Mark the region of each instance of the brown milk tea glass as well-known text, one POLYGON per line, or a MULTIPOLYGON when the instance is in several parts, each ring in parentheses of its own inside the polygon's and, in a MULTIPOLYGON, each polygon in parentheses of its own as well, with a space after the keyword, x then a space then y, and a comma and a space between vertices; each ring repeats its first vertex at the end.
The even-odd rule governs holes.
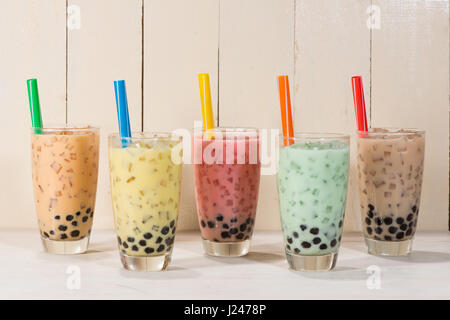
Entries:
POLYGON ((387 129, 375 128, 365 132, 358 132, 357 136, 358 168, 358 173, 363 229, 366 245, 370 254, 388 256, 400 256, 407 255, 412 250, 412 240, 415 233, 420 205, 421 190, 424 166, 425 132, 417 129, 387 129))
POLYGON ((38 217, 39 228, 43 245, 46 252, 57 254, 77 254, 87 251, 92 225, 95 206, 98 172, 99 144, 99 129, 88 126, 61 126, 63 127, 46 128, 36 130, 32 128, 31 138, 32 144, 32 172, 35 206, 38 217))

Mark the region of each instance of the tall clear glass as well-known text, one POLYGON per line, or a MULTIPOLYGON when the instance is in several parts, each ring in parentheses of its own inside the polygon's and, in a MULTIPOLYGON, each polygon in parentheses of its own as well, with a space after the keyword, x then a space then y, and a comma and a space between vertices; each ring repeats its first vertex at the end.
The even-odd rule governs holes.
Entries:
POLYGON ((91 231, 95 206, 98 172, 99 146, 99 129, 88 126, 64 126, 60 127, 38 129, 32 128, 31 132, 32 152, 32 167, 34 198, 42 242, 45 250, 50 253, 61 254, 73 254, 82 253, 87 250, 91 231))
POLYGON ((182 166, 181 162, 182 150, 182 137, 168 133, 133 133, 131 138, 123 138, 116 134, 109 135, 109 157, 111 192, 115 227, 121 260, 125 269, 136 271, 158 271, 166 269, 170 261, 174 244, 179 208, 180 190, 182 166))

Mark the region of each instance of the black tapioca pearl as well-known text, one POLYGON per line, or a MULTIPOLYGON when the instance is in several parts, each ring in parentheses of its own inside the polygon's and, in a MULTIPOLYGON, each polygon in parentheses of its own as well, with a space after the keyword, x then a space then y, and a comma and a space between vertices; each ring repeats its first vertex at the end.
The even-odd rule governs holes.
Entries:
POLYGON ((371 224, 371 218, 370 220, 367 216, 365 219, 366 224, 370 226, 371 224))
POLYGON ((126 241, 125 240, 122 244, 125 249, 127 249, 129 247, 126 241))
POLYGON ((172 230, 172 234, 175 234, 176 230, 176 228, 175 226, 172 230))
POLYGON ((240 240, 244 238, 244 234, 242 233, 240 233, 235 237, 240 240))
POLYGON ((54 235, 56 233, 52 230, 48 233, 50 233, 50 235, 54 235))
POLYGON ((416 213, 417 209, 417 207, 415 204, 412 208, 413 213, 416 213))
POLYGON ((213 240, 214 242, 218 242, 220 241, 216 238, 214 238, 213 240))
POLYGON ((224 232, 221 233, 221 237, 224 238, 229 238, 230 236, 229 232, 224 231, 224 232))
POLYGON ((144 238, 148 240, 152 238, 154 236, 150 233, 146 233, 142 236, 144 236, 144 238))
POLYGON ((154 252, 155 250, 152 248, 148 247, 144 249, 145 253, 150 254, 154 252))
POLYGON ((343 223, 343 222, 344 221, 340 220, 338 225, 340 229, 342 227, 343 223))
POLYGON ((295 248, 294 251, 294 253, 299 254, 301 252, 299 248, 295 248))
POLYGON ((247 226, 248 225, 244 223, 240 225, 239 229, 242 233, 243 232, 246 230, 247 226))
POLYGON ((81 215, 81 211, 77 211, 76 214, 76 216, 80 216, 81 215))
POLYGON ((222 223, 222 228, 225 229, 229 229, 229 225, 225 223, 223 225, 222 223))
POLYGON ((299 235, 295 230, 293 233, 294 238, 298 238, 299 236, 299 235))
POLYGON ((86 222, 87 221, 89 217, 88 216, 84 216, 82 219, 82 222, 86 222))
POLYGON ((60 236, 61 239, 66 239, 69 237, 64 233, 63 232, 60 236))
POLYGON ((377 234, 381 234, 383 231, 383 229, 379 227, 378 226, 375 230, 376 235, 377 234))
POLYGON ((384 238, 385 240, 390 241, 392 240, 392 237, 391 236, 385 235, 384 238))
POLYGON ((330 244, 331 248, 332 247, 336 246, 337 242, 337 240, 335 239, 333 239, 330 244))
POLYGON ((67 226, 63 225, 59 225, 58 228, 58 230, 62 231, 66 231, 67 230, 67 226))
POLYGON ((383 220, 386 225, 391 225, 393 221, 394 220, 390 217, 385 217, 387 218, 383 218, 385 219, 383 220))
POLYGON ((155 243, 159 244, 160 243, 163 241, 163 238, 159 236, 156 240, 155 243))
POLYGON ((131 243, 132 243, 136 240, 132 237, 127 237, 127 241, 131 243))
POLYGON ((367 214, 370 219, 372 219, 374 217, 374 213, 371 211, 370 210, 367 214))
POLYGON ((161 233, 164 235, 166 235, 170 230, 168 226, 164 226, 161 230, 161 233))
POLYGON ((234 235, 235 234, 237 234, 239 230, 236 228, 231 228, 230 231, 230 233, 234 235))
POLYGON ((54 218, 57 220, 60 220, 61 217, 58 215, 57 214, 54 218))
POLYGON ((371 235, 373 230, 372 229, 371 227, 367 227, 366 230, 369 235, 371 235))
POLYGON ((139 243, 139 245, 143 246, 143 247, 147 245, 147 242, 144 240, 140 240, 139 243))
POLYGON ((230 219, 231 224, 232 223, 236 223, 238 219, 237 217, 232 217, 234 218, 230 219))
POLYGON ((72 221, 74 217, 73 215, 67 215, 66 218, 67 221, 72 221))
POLYGON ((341 242, 342 234, 341 234, 338 239, 339 242, 341 242))
MULTIPOLYGON (((247 219, 246 220, 246 224, 250 224, 251 223, 251 219, 249 218, 247 219)), ((232 222, 233 222, 233 221, 232 220, 232 222)))
POLYGON ((368 206, 370 210, 371 211, 372 211, 376 208, 371 204, 368 204, 368 206))
POLYGON ((400 227, 401 230, 403 231, 407 230, 408 227, 407 224, 402 224, 400 227))
POLYGON ((290 244, 294 243, 293 242, 292 238, 288 237, 287 240, 288 243, 290 244))
POLYGON ((305 225, 300 225, 300 229, 303 231, 307 229, 307 226, 305 225))
POLYGON ((170 238, 166 238, 165 241, 166 245, 169 246, 173 244, 174 240, 174 238, 168 237, 170 238))
POLYGON ((224 218, 222 214, 218 214, 216 217, 216 220, 219 221, 223 221, 224 218))
POLYGON ((47 232, 43 232, 44 236, 48 238, 49 238, 49 234, 47 232))
POLYGON ((310 248, 311 246, 311 244, 309 242, 303 241, 301 244, 302 247, 305 248, 310 248))
POLYGON ((400 225, 403 224, 404 220, 402 217, 398 217, 396 220, 396 223, 400 225))
POLYGON ((414 217, 414 214, 410 213, 407 217, 407 221, 411 221, 414 217))
POLYGON ((400 232, 396 234, 396 238, 398 239, 402 239, 404 237, 404 233, 402 232, 400 232))
POLYGON ((319 233, 319 228, 314 228, 316 227, 312 228, 311 227, 310 232, 311 234, 316 235, 319 233))
POLYGON ((134 251, 138 251, 139 250, 138 246, 134 245, 133 245, 131 249, 134 251))
POLYGON ((80 235, 80 231, 78 230, 74 230, 69 234, 73 237, 78 237, 80 235))
POLYGON ((393 226, 392 226, 388 228, 389 233, 394 234, 397 232, 398 228, 393 226))
POLYGON ((247 240, 251 237, 247 235, 247 236, 244 237, 244 240, 247 240))
POLYGON ((93 213, 93 210, 90 214, 90 217, 93 218, 94 211, 93 213))
POLYGON ((86 210, 86 214, 92 213, 91 212, 91 208, 87 208, 86 210))
POLYGON ((76 226, 74 227, 78 226, 78 222, 77 221, 73 221, 71 222, 72 226, 76 226))
POLYGON ((375 223, 379 226, 383 224, 383 220, 379 217, 376 217, 374 220, 375 223))
POLYGON ((286 249, 291 250, 291 249, 290 245, 286 245, 286 249))
POLYGON ((165 249, 165 245, 161 244, 157 249, 157 252, 161 252, 165 249))
POLYGON ((317 245, 318 244, 321 242, 321 238, 317 237, 315 237, 312 241, 313 243, 317 245))
POLYGON ((409 228, 412 228, 414 226, 414 222, 410 222, 408 225, 409 228))
POLYGON ((324 244, 321 244, 319 248, 322 250, 325 250, 329 247, 327 245, 323 243, 324 244))
POLYGON ((405 234, 406 236, 410 236, 412 233, 412 229, 411 228, 407 230, 405 234))
POLYGON ((122 241, 120 237, 118 236, 117 238, 119 245, 122 245, 122 241))
POLYGON ((206 226, 206 224, 204 220, 201 220, 201 225, 204 229, 206 226))
POLYGON ((377 236, 374 236, 374 239, 377 240, 381 240, 381 238, 377 236))
POLYGON ((208 221, 207 223, 209 228, 214 228, 215 226, 215 222, 213 221, 208 221))
POLYGON ((170 228, 173 228, 175 225, 175 220, 172 220, 170 223, 170 228))

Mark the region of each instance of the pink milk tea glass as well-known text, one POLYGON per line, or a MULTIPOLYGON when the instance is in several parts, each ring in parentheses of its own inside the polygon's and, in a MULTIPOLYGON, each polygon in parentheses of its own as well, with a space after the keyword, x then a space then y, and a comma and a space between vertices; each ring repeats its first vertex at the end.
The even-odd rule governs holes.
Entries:
POLYGON ((208 255, 217 256, 242 256, 248 253, 250 245, 250 241, 254 228, 258 197, 260 177, 259 138, 257 129, 243 128, 216 128, 194 134, 194 171, 195 189, 197 209, 204 249, 208 255))

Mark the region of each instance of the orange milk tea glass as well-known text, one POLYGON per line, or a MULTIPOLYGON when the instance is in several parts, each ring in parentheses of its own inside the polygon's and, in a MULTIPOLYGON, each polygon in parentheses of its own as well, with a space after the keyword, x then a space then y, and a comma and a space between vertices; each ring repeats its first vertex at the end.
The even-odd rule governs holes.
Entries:
POLYGON ((424 131, 413 129, 389 129, 375 128, 367 132, 358 132, 357 139, 359 191, 364 236, 368 252, 375 255, 394 256, 408 255, 412 248, 412 242, 416 229, 419 212, 424 165, 425 135, 424 131))
POLYGON ((43 245, 46 252, 57 254, 75 254, 87 251, 92 225, 95 206, 98 172, 99 144, 99 129, 89 126, 64 126, 52 128, 36 129, 32 128, 31 138, 32 144, 32 173, 35 205, 38 217, 39 228, 43 245))
POLYGON ((194 170, 195 190, 197 209, 204 249, 208 255, 217 256, 242 256, 248 253, 250 245, 250 241, 254 228, 258 197, 260 177, 259 138, 257 129, 243 128, 216 128, 194 135, 194 170))

